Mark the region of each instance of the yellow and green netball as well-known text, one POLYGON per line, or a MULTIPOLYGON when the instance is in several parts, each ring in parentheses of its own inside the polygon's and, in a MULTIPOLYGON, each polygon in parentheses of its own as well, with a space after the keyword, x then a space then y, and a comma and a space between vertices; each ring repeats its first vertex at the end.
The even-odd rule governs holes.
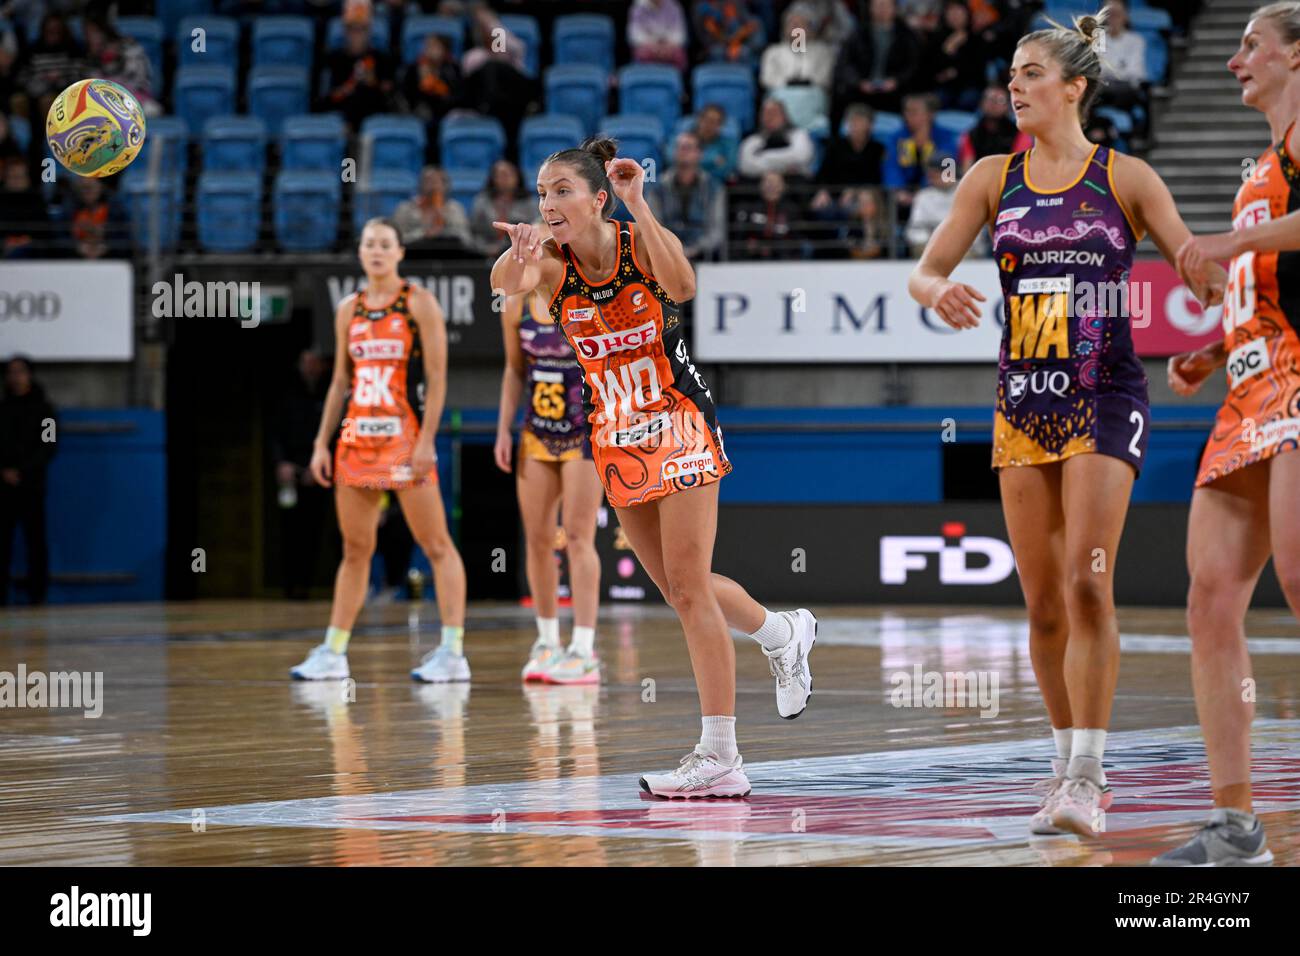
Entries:
POLYGON ((52 153, 63 166, 80 176, 105 177, 119 172, 133 161, 143 146, 146 130, 145 118, 139 102, 125 88, 108 80, 93 78, 76 82, 63 91, 53 102, 47 116, 46 135, 52 153))

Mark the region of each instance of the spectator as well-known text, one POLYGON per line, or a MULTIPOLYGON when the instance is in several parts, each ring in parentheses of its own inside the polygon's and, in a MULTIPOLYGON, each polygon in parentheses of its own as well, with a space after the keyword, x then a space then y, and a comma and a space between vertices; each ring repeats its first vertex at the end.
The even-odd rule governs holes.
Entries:
POLYGON ((0 165, 5 164, 12 160, 27 162, 28 156, 14 134, 9 118, 4 112, 0 112, 0 165))
POLYGON ((450 55, 444 38, 432 33, 427 35, 417 59, 406 70, 403 86, 403 95, 409 109, 426 124, 427 157, 434 158, 439 155, 440 131, 441 120, 457 105, 457 92, 460 87, 460 70, 450 55))
POLYGON ((345 22, 345 47, 341 50, 333 51, 327 58, 329 92, 325 109, 340 111, 351 128, 356 131, 367 116, 390 111, 393 105, 394 73, 393 60, 387 53, 374 49, 371 40, 371 20, 354 16, 345 22))
POLYGON ((439 167, 427 166, 421 172, 420 194, 399 204, 393 216, 406 246, 420 240, 448 240, 467 248, 473 248, 466 212, 459 202, 449 197, 447 176, 439 167))
POLYGON ((316 350, 307 349, 300 352, 296 377, 281 400, 271 432, 271 455, 275 464, 281 520, 282 583, 288 599, 306 599, 315 580, 315 572, 322 547, 322 534, 331 505, 331 492, 316 483, 308 470, 314 439, 322 413, 332 364, 316 350))
POLYGON ((540 103, 540 86, 525 73, 525 43, 503 26, 498 16, 486 4, 475 8, 473 15, 473 30, 477 43, 462 56, 461 67, 464 83, 460 99, 464 106, 486 116, 493 116, 501 121, 506 131, 506 153, 516 153, 518 128, 525 114, 540 103))
POLYGON ((915 191, 927 183, 926 164, 935 152, 954 153, 956 144, 948 134, 934 128, 934 115, 937 110, 937 99, 931 94, 918 94, 905 97, 903 117, 906 128, 904 133, 895 143, 892 155, 887 159, 884 178, 886 185, 897 190, 897 201, 905 207, 910 206, 915 191))
POLYGON ((759 259, 777 259, 804 258, 802 247, 791 249, 786 244, 791 241, 792 231, 800 217, 798 208, 786 195, 785 182, 782 174, 772 171, 761 176, 759 197, 739 204, 736 219, 737 229, 740 239, 740 258, 759 259))
POLYGON ((909 91, 920 66, 921 45, 918 38, 897 14, 895 0, 870 0, 870 18, 845 45, 836 64, 835 77, 836 102, 832 110, 831 125, 835 129, 845 108, 852 102, 863 102, 879 111, 898 112, 902 94, 909 91))
POLYGON ((499 159, 493 164, 489 184, 475 196, 470 215, 471 236, 473 247, 486 256, 496 258, 509 244, 509 238, 491 224, 496 221, 514 223, 531 221, 537 214, 537 203, 534 191, 523 187, 518 169, 509 160, 499 159))
MULTIPOLYGON (((944 221, 951 209, 955 195, 957 179, 954 158, 944 153, 935 152, 926 161, 924 170, 929 184, 917 192, 911 207, 906 229, 906 236, 912 257, 919 258, 934 231, 944 221)), ((972 245, 968 255, 982 257, 987 253, 987 233, 982 229, 972 245)))
POLYGON ((811 177, 814 155, 814 147, 808 133, 790 122, 783 104, 770 96, 764 102, 760 110, 760 128, 742 141, 739 156, 739 169, 742 176, 757 178, 768 172, 777 172, 785 176, 811 177))
POLYGON ((988 50, 982 38, 971 30, 971 14, 964 0, 947 0, 943 8, 943 25, 937 36, 937 44, 933 57, 926 60, 934 65, 936 86, 942 108, 954 110, 972 111, 976 109, 985 81, 988 50))
POLYGON ((31 104, 31 115, 44 119, 54 99, 62 90, 85 75, 85 67, 81 49, 73 38, 63 17, 51 14, 43 17, 39 39, 28 51, 22 80, 23 90, 31 104))
POLYGON ((724 131, 726 115, 724 108, 716 104, 707 104, 699 110, 692 128, 701 147, 701 166, 720 183, 730 182, 735 177, 738 158, 738 142, 724 131))
POLYGON ((671 65, 682 71, 687 69, 688 61, 686 47, 688 40, 685 14, 678 0, 635 0, 628 19, 627 36, 634 63, 659 63, 671 65))
POLYGON ((958 151, 958 161, 963 174, 978 160, 990 155, 1021 152, 1031 147, 1033 142, 1032 137, 1021 132, 1011 114, 1009 95, 1005 87, 990 84, 984 91, 976 124, 960 136, 958 151))
POLYGON ((832 60, 843 44, 851 37, 857 28, 857 20, 848 7, 857 5, 849 0, 798 0, 787 9, 796 10, 810 23, 811 37, 828 46, 832 52, 832 60))
POLYGON ((881 190, 874 188, 863 188, 854 191, 853 215, 846 239, 848 243, 848 256, 853 259, 866 260, 889 258, 891 254, 890 230, 885 212, 885 204, 881 190))
MULTIPOLYGON (((885 155, 885 146, 872 138, 874 114, 870 107, 860 104, 852 104, 845 113, 846 135, 832 137, 815 180, 821 185, 878 184, 882 183, 882 167, 885 155)), ((827 191, 823 189, 818 195, 822 197, 827 191)))
POLYGON ((38 190, 32 188, 29 168, 26 160, 10 160, 4 165, 4 189, 0 203, 5 213, 0 218, 0 238, 3 242, 3 258, 35 258, 49 248, 51 235, 48 209, 38 190))
POLYGON ((1110 148, 1114 148, 1120 139, 1120 133, 1114 122, 1107 115, 1092 112, 1084 126, 1085 137, 1091 142, 1110 148))
POLYGON ((72 177, 65 215, 73 254, 81 259, 97 259, 124 255, 125 223, 110 201, 102 179, 90 177, 72 177))
MULTIPOLYGON (((899 11, 904 21, 922 43, 922 48, 926 47, 931 39, 937 36, 940 30, 940 0, 900 0, 899 11)), ((923 62, 930 63, 929 58, 923 58, 923 62)))
POLYGON ((834 65, 834 49, 821 41, 813 38, 809 19, 796 4, 786 11, 781 36, 762 53, 760 79, 763 88, 771 91, 790 85, 813 85, 830 94, 834 65))
POLYGON ((1104 68, 1104 80, 1098 99, 1098 105, 1118 108, 1133 116, 1136 136, 1145 141, 1149 132, 1149 77, 1146 64, 1146 41, 1142 35, 1129 29, 1129 14, 1126 4, 1120 0, 1112 0, 1105 28, 1105 42, 1101 52, 1104 68))
POLYGON ((725 191, 722 185, 701 167, 701 150, 698 138, 689 131, 683 131, 676 139, 672 166, 663 174, 648 198, 656 218, 681 239, 686 257, 693 262, 701 258, 711 260, 715 258, 722 246, 725 227, 725 191))
POLYGON ((7 605, 14 531, 21 523, 26 547, 26 588, 30 605, 44 605, 48 584, 48 556, 46 536, 46 469, 55 452, 56 414, 39 383, 33 377, 31 364, 26 358, 14 356, 5 365, 3 398, 0 402, 0 605, 7 605))
POLYGON ((757 59, 762 47, 762 28, 760 20, 751 12, 747 0, 697 0, 694 10, 695 36, 700 40, 708 60, 749 63, 757 59))
POLYGON ((87 58, 94 74, 123 86, 138 100, 147 117, 159 115, 163 112, 153 95, 152 69, 146 52, 138 41, 120 33, 108 19, 106 13, 86 14, 84 25, 87 58))

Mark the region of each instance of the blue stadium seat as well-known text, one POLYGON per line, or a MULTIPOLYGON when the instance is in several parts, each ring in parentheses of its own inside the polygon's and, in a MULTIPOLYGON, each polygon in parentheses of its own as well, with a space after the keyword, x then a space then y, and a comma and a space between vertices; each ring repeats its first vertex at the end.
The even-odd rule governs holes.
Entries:
POLYGON ((359 183, 353 194, 352 214, 354 231, 359 235, 367 219, 375 217, 388 217, 392 215, 398 204, 416 195, 419 188, 419 176, 403 170, 373 170, 366 183, 359 183))
POLYGON ((177 67, 173 87, 173 101, 176 114, 184 118, 192 129, 202 129, 204 123, 211 117, 228 115, 235 112, 236 75, 232 66, 191 65, 177 67))
POLYGON ((534 16, 522 14, 505 14, 500 16, 501 23, 510 32, 520 39, 525 44, 525 71, 529 76, 536 77, 540 68, 540 56, 542 41, 540 26, 534 16))
POLYGON ((275 177, 273 219, 276 238, 282 248, 288 251, 328 251, 333 249, 337 239, 341 200, 341 181, 338 172, 290 170, 283 170, 275 177))
POLYGON ((1158 8, 1142 7, 1130 4, 1129 16, 1131 29, 1145 34, 1150 31, 1161 32, 1170 32, 1173 28, 1173 22, 1170 14, 1167 10, 1158 8))
POLYGON ((432 33, 443 37, 446 41, 452 57, 459 61, 464 49, 464 22, 458 17, 419 14, 405 17, 401 32, 401 45, 402 63, 412 63, 417 59, 425 41, 426 36, 432 33))
POLYGON ((306 113, 310 107, 308 69, 292 66, 259 66, 251 71, 248 82, 248 101, 249 113, 263 119, 272 135, 278 134, 281 123, 285 117, 306 113))
POLYGON ((1143 30, 1139 31, 1146 41, 1146 63, 1149 82, 1158 86, 1166 83, 1169 64, 1169 52, 1166 40, 1159 32, 1143 30))
MULTIPOLYGON (((872 126, 872 139, 887 146, 896 138, 905 132, 905 123, 901 115, 888 112, 876 112, 872 126)), ((842 122, 840 136, 847 136, 847 125, 842 122)))
POLYGON ((1097 107, 1095 111, 1098 116, 1105 117, 1111 120, 1120 134, 1126 137, 1132 134, 1134 126, 1133 117, 1123 110, 1113 107, 1097 107))
POLYGON ((260 229, 261 217, 262 185, 261 175, 255 172, 223 171, 209 170, 200 175, 197 185, 197 229, 199 245, 207 251, 228 252, 242 252, 250 250, 256 245, 260 229))
POLYGON ((955 139, 959 140, 962 135, 976 124, 978 120, 977 113, 958 110, 940 110, 935 115, 934 124, 937 129, 947 132, 955 139))
POLYGON ((202 17, 187 17, 180 22, 175 37, 177 45, 177 61, 179 66, 198 65, 227 65, 238 68, 239 62, 239 26, 236 20, 226 17, 202 17), (197 29, 204 30, 204 52, 199 52, 194 49, 196 41, 192 32, 197 29))
POLYGON ((252 32, 252 67, 278 65, 311 68, 314 43, 314 28, 311 19, 305 16, 270 16, 256 18, 252 32))
POLYGON ((519 167, 524 187, 530 194, 534 190, 537 170, 550 154, 578 145, 587 134, 580 120, 571 115, 544 113, 525 118, 520 125, 519 136, 519 167))
MULTIPOLYGON (((381 8, 372 19, 371 28, 371 34, 372 46, 381 51, 388 51, 390 47, 390 27, 386 12, 381 8)), ((326 52, 343 48, 345 35, 343 22, 341 17, 335 16, 328 21, 326 31, 326 52)))
POLYGON ((139 249, 151 248, 155 216, 158 229, 157 235, 159 248, 165 250, 173 249, 179 240, 183 199, 183 181, 178 177, 170 177, 156 181, 140 176, 123 180, 122 185, 132 241, 139 249))
POLYGON ((370 170, 387 169, 405 170, 417 175, 424 163, 426 140, 424 124, 414 117, 391 114, 382 114, 369 117, 362 122, 361 133, 363 156, 368 154, 370 170))
MULTIPOLYGON (((448 178, 449 184, 449 192, 452 198, 461 203, 467 214, 471 211, 474 200, 477 195, 484 187, 487 181, 487 171, 482 168, 452 168, 444 170, 448 178)), ((525 183, 525 187, 532 193, 532 183, 525 183)))
POLYGON ((200 154, 205 171, 251 172, 260 175, 265 170, 266 160, 267 128, 262 120, 254 116, 228 116, 211 118, 205 123, 202 134, 200 154))
POLYGON ((619 112, 623 114, 650 114, 659 118, 665 130, 672 129, 681 115, 682 83, 680 73, 674 68, 660 64, 631 64, 618 71, 619 112))
POLYGON ((443 167, 471 168, 476 167, 486 170, 503 155, 506 137, 505 131, 500 121, 489 117, 461 116, 444 118, 439 133, 441 157, 440 162, 443 167))
POLYGON ((664 126, 656 116, 644 114, 623 114, 605 117, 600 126, 600 131, 618 140, 618 155, 632 158, 640 164, 647 159, 652 159, 657 168, 663 169, 663 159, 660 147, 664 138, 664 126))
POLYGON ((752 68, 740 64, 706 63, 695 67, 691 75, 693 109, 697 111, 706 105, 715 103, 721 105, 728 115, 736 118, 744 135, 755 127, 755 82, 752 68))
POLYGON ((606 74, 614 70, 615 40, 615 26, 612 18, 602 14, 570 14, 560 16, 555 19, 552 31, 553 62, 557 64, 588 64, 601 68, 606 74))
POLYGON ((807 130, 826 126, 828 122, 829 104, 825 91, 819 87, 806 85, 790 85, 772 90, 767 94, 783 104, 790 121, 795 125, 807 130))
POLYGON ((156 16, 160 20, 165 37, 175 37, 177 29, 182 19, 195 16, 202 16, 210 14, 213 8, 211 0, 156 0, 154 7, 156 16))
POLYGON ((344 121, 337 113, 324 114, 311 114, 287 117, 282 124, 280 134, 281 166, 286 169, 340 171, 346 145, 346 133, 344 121))
POLYGON ((183 177, 188 167, 188 145, 190 129, 186 121, 178 116, 159 116, 147 119, 147 134, 140 152, 132 163, 123 173, 124 178, 144 177, 149 175, 152 151, 161 151, 159 162, 159 175, 183 177))
POLYGON ((545 106, 548 113, 576 116, 583 123, 584 135, 594 131, 596 125, 606 111, 608 82, 608 72, 589 64, 573 64, 563 63, 549 68, 544 72, 545 106))
POLYGON ((121 33, 134 39, 139 42, 151 65, 152 82, 155 89, 161 89, 163 82, 163 56, 164 28, 162 21, 155 17, 143 16, 125 16, 117 18, 116 25, 121 33))

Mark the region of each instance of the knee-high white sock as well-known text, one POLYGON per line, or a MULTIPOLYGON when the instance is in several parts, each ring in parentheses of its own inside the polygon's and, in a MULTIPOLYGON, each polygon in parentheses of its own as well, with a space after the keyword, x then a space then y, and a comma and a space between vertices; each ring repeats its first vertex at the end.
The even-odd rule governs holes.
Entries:
POLYGON ((793 628, 789 621, 783 614, 774 613, 764 608, 765 618, 759 629, 748 636, 759 643, 765 650, 770 651, 784 647, 793 636, 793 628))
POLYGON ((1066 776, 1070 778, 1084 777, 1091 780, 1100 787, 1105 785, 1105 777, 1102 767, 1102 762, 1107 732, 1105 729, 1073 728, 1071 754, 1066 776))
POLYGON ((738 753, 735 736, 735 716, 702 716, 701 747, 716 754, 723 764, 730 764, 734 762, 738 753))

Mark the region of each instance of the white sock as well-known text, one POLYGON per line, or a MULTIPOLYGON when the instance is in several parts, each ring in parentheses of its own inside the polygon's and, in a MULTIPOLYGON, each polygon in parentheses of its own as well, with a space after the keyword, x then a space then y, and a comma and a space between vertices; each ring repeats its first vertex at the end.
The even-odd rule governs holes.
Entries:
POLYGON ((777 650, 785 646, 793 636, 793 628, 788 619, 782 614, 769 611, 764 608, 765 618, 759 629, 747 636, 756 641, 767 651, 777 650))
POLYGON ((538 617, 536 619, 539 638, 544 645, 550 647, 558 646, 560 642, 559 633, 559 623, 558 618, 546 618, 538 617))
POLYGON ((1099 786, 1105 786, 1105 776, 1102 770, 1102 762, 1107 731, 1103 729, 1073 728, 1071 755, 1066 776, 1072 778, 1084 777, 1091 780, 1099 786))
POLYGON ((591 656, 594 652, 594 639, 595 631, 593 627, 586 627, 574 625, 570 646, 572 650, 578 651, 587 656, 591 656))
POLYGON ((723 764, 733 764, 738 754, 735 736, 735 716, 703 716, 700 744, 703 748, 716 754, 723 764))
POLYGON ((1068 762, 1071 756, 1072 740, 1073 728, 1063 728, 1065 729, 1052 728, 1056 756, 1059 760, 1068 762))

